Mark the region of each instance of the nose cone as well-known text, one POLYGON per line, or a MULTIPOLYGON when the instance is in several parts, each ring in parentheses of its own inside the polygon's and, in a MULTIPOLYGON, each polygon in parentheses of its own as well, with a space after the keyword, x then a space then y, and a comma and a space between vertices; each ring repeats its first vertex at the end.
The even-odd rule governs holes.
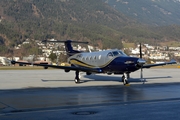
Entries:
POLYGON ((140 65, 142 65, 146 63, 146 61, 140 58, 137 60, 137 63, 140 65))

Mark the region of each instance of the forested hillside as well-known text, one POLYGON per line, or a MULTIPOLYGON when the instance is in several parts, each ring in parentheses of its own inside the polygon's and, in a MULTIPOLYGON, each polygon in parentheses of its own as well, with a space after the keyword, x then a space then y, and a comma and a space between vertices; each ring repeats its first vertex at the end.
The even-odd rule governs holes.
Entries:
POLYGON ((0 3, 1 14, 0 12, 1 20, 0 27, 1 43, 12 47, 22 42, 27 38, 35 39, 39 39, 41 40, 50 38, 61 39, 69 39, 89 41, 92 43, 100 44, 104 47, 121 47, 121 43, 122 42, 118 41, 121 35, 117 30, 125 26, 128 22, 132 23, 133 21, 126 18, 125 16, 99 1, 95 0, 88 1, 84 0, 72 0, 68 1, 58 0, 45 0, 41 1, 37 0, 12 0, 14 1, 1 0, 0 3))
POLYGON ((82 41, 89 41, 91 45, 98 46, 101 48, 122 48, 122 41, 140 42, 144 41, 147 43, 155 43, 169 38, 177 40, 179 39, 179 34, 175 34, 179 32, 179 27, 175 26, 171 27, 173 29, 177 29, 176 33, 167 32, 166 29, 170 32, 169 27, 160 29, 139 24, 134 20, 127 17, 123 14, 119 12, 105 3, 101 0, 1 0, 0 3, 0 52, 1 54, 13 52, 13 47, 24 41, 28 38, 38 40, 53 38, 61 40, 70 39, 82 41))

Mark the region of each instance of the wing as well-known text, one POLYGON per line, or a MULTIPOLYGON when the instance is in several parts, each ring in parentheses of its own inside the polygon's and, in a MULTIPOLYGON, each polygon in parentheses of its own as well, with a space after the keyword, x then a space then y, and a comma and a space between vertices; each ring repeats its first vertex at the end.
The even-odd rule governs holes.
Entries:
POLYGON ((148 68, 157 66, 161 66, 169 64, 176 64, 176 61, 175 60, 171 60, 170 62, 159 63, 155 64, 144 64, 142 68, 148 68))
POLYGON ((76 70, 80 71, 87 72, 93 72, 100 73, 103 71, 101 69, 97 68, 95 69, 83 67, 69 66, 59 66, 55 65, 43 64, 32 63, 24 62, 11 61, 12 64, 16 64, 17 62, 17 64, 32 65, 41 66, 47 69, 48 67, 60 69, 69 70, 78 71, 76 70))

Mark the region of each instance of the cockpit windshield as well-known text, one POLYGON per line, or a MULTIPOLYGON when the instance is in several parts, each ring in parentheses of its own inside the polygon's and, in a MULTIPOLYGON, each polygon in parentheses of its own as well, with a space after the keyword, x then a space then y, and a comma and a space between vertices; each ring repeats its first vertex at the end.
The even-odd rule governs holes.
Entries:
POLYGON ((118 51, 114 51, 112 52, 114 56, 118 56, 119 54, 119 52, 118 51))
POLYGON ((125 53, 120 50, 116 50, 118 51, 113 51, 108 53, 107 56, 109 58, 116 56, 127 56, 125 53))
POLYGON ((119 51, 120 55, 127 56, 125 53, 119 50, 118 53, 119 51))
POLYGON ((119 50, 120 51, 114 51, 112 52, 113 56, 127 56, 125 53, 119 50))

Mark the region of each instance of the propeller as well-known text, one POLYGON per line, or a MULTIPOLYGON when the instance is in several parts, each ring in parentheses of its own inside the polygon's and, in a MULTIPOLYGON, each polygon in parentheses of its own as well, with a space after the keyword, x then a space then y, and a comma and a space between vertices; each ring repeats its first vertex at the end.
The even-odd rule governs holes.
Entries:
POLYGON ((140 54, 140 58, 142 59, 142 49, 141 42, 139 48, 140 52, 139 50, 140 54))

